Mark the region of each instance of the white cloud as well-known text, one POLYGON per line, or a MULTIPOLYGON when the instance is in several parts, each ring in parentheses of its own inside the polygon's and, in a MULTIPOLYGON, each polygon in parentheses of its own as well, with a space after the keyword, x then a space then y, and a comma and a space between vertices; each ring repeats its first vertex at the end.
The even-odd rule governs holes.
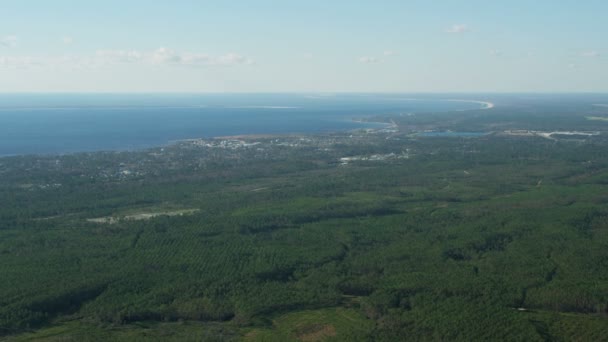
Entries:
MULTIPOLYGON (((167 64, 186 66, 201 66, 220 65, 231 64, 230 57, 218 56, 220 57, 214 57, 207 54, 195 54, 189 53, 180 55, 175 53, 172 51, 162 51, 162 49, 156 52, 153 58, 153 63, 158 65, 167 64)), ((232 64, 239 64, 235 62, 232 64)))
POLYGON ((122 64, 136 64, 152 66, 171 66, 194 67, 228 66, 245 65, 251 65, 255 63, 251 58, 235 53, 229 53, 217 56, 199 53, 180 53, 167 48, 160 48, 154 51, 122 50, 99 50, 93 55, 69 55, 49 57, 4 57, 0 56, 0 67, 21 68, 25 68, 35 66, 43 66, 69 68, 97 68, 107 66, 122 64))
POLYGON ((54 68, 58 68, 81 69, 89 69, 101 67, 102 65, 97 58, 93 57, 85 56, 64 55, 64 56, 53 58, 47 59, 45 65, 54 68))
POLYGON ((101 58, 104 64, 129 63, 139 63, 155 65, 190 66, 190 67, 203 66, 221 66, 250 65, 254 63, 252 59, 235 53, 229 53, 224 55, 216 56, 200 53, 180 53, 168 48, 162 47, 151 52, 142 52, 134 50, 103 50, 97 52, 97 56, 101 58))
POLYGON ((465 24, 455 24, 445 30, 446 33, 457 34, 468 32, 469 30, 468 26, 465 24))
POLYGON ((133 50, 98 50, 95 56, 97 60, 101 63, 105 64, 128 63, 135 63, 143 61, 143 56, 140 52, 133 50))
POLYGON ((391 50, 387 50, 383 52, 384 56, 394 56, 397 54, 393 51, 391 50))
POLYGON ((66 45, 70 45, 74 42, 73 38, 68 36, 65 36, 61 38, 61 41, 66 45))
POLYGON ((0 56, 0 68, 17 69, 27 69, 39 67, 49 67, 54 68, 59 67, 63 68, 66 67, 74 69, 81 68, 88 68, 101 66, 96 61, 96 59, 92 58, 74 56, 64 55, 66 56, 54 57, 48 57, 44 58, 40 57, 24 56, 0 56))
MULTIPOLYGON (((167 48, 161 47, 153 52, 147 56, 143 57, 153 64, 161 65, 162 64, 180 64, 182 60, 182 57, 172 50, 167 48)), ((140 56, 144 56, 141 53, 140 56)))
POLYGON ((592 58, 600 57, 602 55, 599 52, 591 50, 592 51, 585 51, 581 53, 582 58, 583 57, 592 58))
POLYGON ((208 54, 196 53, 178 53, 172 50, 165 48, 159 48, 150 55, 143 54, 143 58, 153 64, 160 65, 193 66, 191 67, 202 66, 223 66, 246 65, 250 65, 254 63, 252 59, 235 53, 230 53, 218 56, 213 56, 208 54))
POLYGON ((230 53, 217 57, 214 61, 212 57, 212 63, 210 64, 224 65, 228 66, 233 65, 249 65, 254 64, 253 60, 247 57, 234 53, 230 53))
POLYGON ((11 47, 13 47, 17 45, 18 41, 19 40, 17 36, 11 35, 0 38, 0 46, 11 47))
POLYGON ((43 65, 43 61, 40 60, 33 57, 25 56, 24 57, 0 56, 0 68, 19 69, 25 69, 29 68, 43 65))
POLYGON ((361 63, 368 64, 373 64, 380 63, 381 61, 381 60, 375 57, 371 57, 363 56, 365 57, 361 57, 357 60, 361 63))
POLYGON ((501 51, 497 49, 491 49, 489 52, 490 55, 493 56, 500 56, 502 55, 502 51, 501 51))

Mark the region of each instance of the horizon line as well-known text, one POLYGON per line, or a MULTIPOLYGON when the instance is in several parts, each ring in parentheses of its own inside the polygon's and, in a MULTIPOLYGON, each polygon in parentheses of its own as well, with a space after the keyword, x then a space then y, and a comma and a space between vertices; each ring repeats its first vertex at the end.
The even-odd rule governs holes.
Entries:
POLYGON ((17 91, 13 92, 0 92, 0 95, 34 95, 38 94, 42 95, 93 95, 97 94, 118 95, 134 95, 157 94, 178 95, 176 94, 193 95, 234 95, 275 94, 279 95, 282 94, 289 95, 304 94, 308 95, 313 94, 333 95, 348 94, 364 94, 368 95, 383 94, 406 94, 429 95, 446 95, 450 94, 469 95, 478 95, 482 94, 493 95, 513 95, 530 94, 551 95, 572 94, 581 95, 585 94, 590 95, 608 95, 608 91, 463 91, 447 91, 441 92, 419 91, 320 91, 251 91, 233 92, 179 91, 17 91))

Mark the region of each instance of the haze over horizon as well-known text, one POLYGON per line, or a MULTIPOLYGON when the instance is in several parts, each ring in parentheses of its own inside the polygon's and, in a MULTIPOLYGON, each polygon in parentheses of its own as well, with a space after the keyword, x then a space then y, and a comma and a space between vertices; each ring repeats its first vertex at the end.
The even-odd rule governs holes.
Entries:
POLYGON ((601 1, 512 1, 505 3, 482 1, 407 1, 358 1, 329 3, 317 0, 304 2, 288 1, 279 3, 263 0, 226 2, 177 1, 160 3, 137 0, 126 2, 111 0, 98 3, 65 0, 53 1, 25 0, 3 4, 0 9, 0 92, 574 92, 608 92, 608 64, 605 38, 608 34, 608 24, 604 17, 608 10, 608 3, 601 1))

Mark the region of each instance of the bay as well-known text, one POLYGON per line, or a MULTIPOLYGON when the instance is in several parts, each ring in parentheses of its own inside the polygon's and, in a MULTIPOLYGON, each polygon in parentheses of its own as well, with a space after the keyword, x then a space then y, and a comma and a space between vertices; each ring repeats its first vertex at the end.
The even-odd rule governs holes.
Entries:
POLYGON ((266 134, 316 133, 344 131, 362 128, 383 127, 380 123, 363 122, 359 120, 379 115, 470 110, 482 108, 482 104, 471 101, 448 101, 438 98, 415 99, 410 95, 392 94, 157 94, 1 94, 0 99, 0 156, 32 154, 62 154, 80 152, 134 150, 166 145, 176 140, 238 135, 266 134))

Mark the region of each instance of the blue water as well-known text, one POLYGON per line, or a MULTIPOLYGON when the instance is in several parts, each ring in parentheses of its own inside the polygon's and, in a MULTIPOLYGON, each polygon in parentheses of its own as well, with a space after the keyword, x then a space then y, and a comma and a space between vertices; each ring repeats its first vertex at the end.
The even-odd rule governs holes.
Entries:
POLYGON ((404 95, 375 95, 353 94, 348 95, 260 94, 203 95, 197 94, 60 94, 1 94, 0 99, 0 156, 31 154, 58 154, 105 150, 131 150, 166 145, 175 140, 221 136, 252 134, 312 133, 339 131, 380 126, 372 123, 359 123, 352 120, 379 115, 477 109, 481 106, 476 103, 442 101, 438 99, 410 100, 404 95))

